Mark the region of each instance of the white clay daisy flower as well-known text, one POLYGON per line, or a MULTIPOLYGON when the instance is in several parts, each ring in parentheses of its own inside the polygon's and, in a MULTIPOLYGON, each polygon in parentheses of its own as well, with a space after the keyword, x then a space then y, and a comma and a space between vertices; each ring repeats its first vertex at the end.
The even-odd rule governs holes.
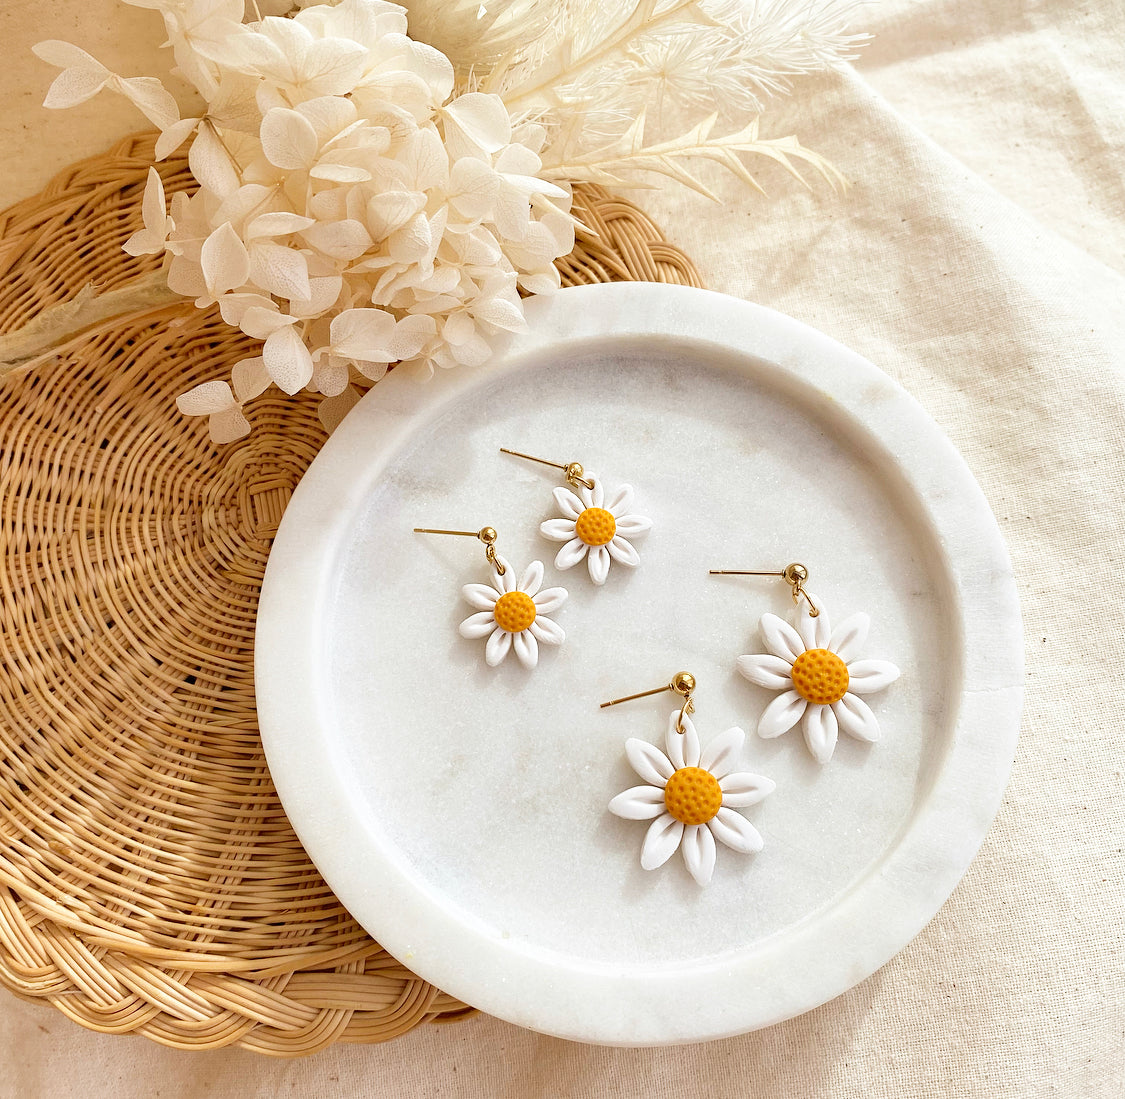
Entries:
POLYGON ((648 871, 663 865, 680 846, 686 867, 698 884, 705 887, 712 877, 716 855, 716 840, 741 853, 755 853, 763 848, 763 837, 733 808, 754 805, 775 790, 775 783, 770 778, 733 770, 732 763, 744 745, 745 735, 741 729, 731 728, 717 736, 701 754, 699 738, 691 719, 675 710, 670 715, 666 740, 667 754, 647 742, 632 737, 624 748, 631 766, 647 785, 634 787, 614 797, 609 805, 610 812, 627 819, 652 820, 641 847, 641 866, 648 871), (684 731, 681 735, 676 726, 681 719, 684 731))
POLYGON ((561 570, 570 569, 586 556, 590 576, 595 584, 604 585, 612 561, 634 568, 640 563, 639 555, 629 540, 647 532, 653 526, 650 518, 631 513, 634 491, 630 485, 623 484, 607 499, 600 478, 587 470, 586 476, 595 483, 592 490, 580 485, 577 493, 566 487, 554 488, 554 497, 564 516, 543 522, 540 527, 542 534, 549 539, 565 543, 555 557, 555 567, 561 570))
POLYGON ((859 740, 874 742, 880 737, 879 725, 870 707, 859 696, 881 691, 901 674, 896 665, 884 660, 856 659, 867 637, 871 618, 862 612, 852 615, 833 631, 822 601, 812 595, 808 597, 819 610, 817 617, 810 616, 808 602, 801 601, 795 628, 769 612, 761 617, 760 627, 769 654, 739 656, 737 669, 747 679, 766 688, 783 691, 762 713, 757 732, 763 738, 779 737, 801 721, 806 744, 817 761, 825 764, 833 754, 839 730, 859 740))
POLYGON ((561 627, 546 616, 561 607, 568 595, 566 589, 557 587, 540 590, 545 568, 540 561, 532 561, 517 584, 513 567, 498 554, 496 560, 504 566, 503 576, 493 571, 490 585, 474 583, 462 587, 463 596, 477 611, 460 624, 459 631, 463 637, 470 639, 488 638, 485 649, 485 662, 492 667, 499 664, 513 648, 522 666, 531 669, 537 665, 539 644, 560 645, 566 637, 561 627))

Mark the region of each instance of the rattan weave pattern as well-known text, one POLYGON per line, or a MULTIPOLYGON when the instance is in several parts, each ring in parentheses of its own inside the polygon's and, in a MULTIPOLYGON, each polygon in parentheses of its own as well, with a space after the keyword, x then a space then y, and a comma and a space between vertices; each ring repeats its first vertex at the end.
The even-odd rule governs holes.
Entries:
MULTIPOLYGON (((98 323, 64 346, 59 359, 0 385, 0 898, 0 982, 19 995, 45 1000, 88 1028, 138 1034, 181 1049, 233 1044, 282 1057, 308 1053, 337 1041, 370 1042, 392 1038, 427 1020, 456 1019, 469 1009, 402 968, 349 917, 308 860, 283 812, 266 769, 255 718, 252 645, 258 591, 273 535, 293 488, 325 438, 311 396, 260 398, 248 410, 255 432, 223 448, 209 443, 204 421, 180 418, 173 397, 256 350, 255 342, 187 302, 98 323)), ((42 193, 0 214, 0 332, 19 330, 49 305, 70 300, 89 282, 104 290, 155 269, 155 259, 130 259, 119 245, 135 229, 154 136, 138 134, 60 174, 42 193)), ((566 283, 637 279, 699 284, 694 268, 636 208, 595 187, 576 194, 576 211, 591 231, 559 265, 566 283)), ((159 166, 168 192, 192 185, 185 159, 159 166)))

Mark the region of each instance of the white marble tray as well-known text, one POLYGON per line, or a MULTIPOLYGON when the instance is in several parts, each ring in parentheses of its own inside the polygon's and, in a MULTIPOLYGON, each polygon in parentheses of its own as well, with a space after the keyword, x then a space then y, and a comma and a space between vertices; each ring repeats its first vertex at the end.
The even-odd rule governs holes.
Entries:
POLYGON ((1011 566, 991 512, 965 464, 920 405, 871 364, 821 334, 775 312, 708 292, 645 283, 574 288, 528 304, 530 328, 485 369, 454 371, 423 384, 393 374, 356 407, 316 459, 292 498, 271 554, 259 609, 256 671, 260 723, 272 774, 298 834, 335 893, 375 938, 415 972, 484 1011, 534 1029, 581 1041, 634 1045, 697 1041, 767 1026, 838 995, 882 966, 931 919, 969 864, 998 806, 1017 740, 1023 644, 1011 566), (680 668, 698 676, 696 723, 704 740, 737 723, 750 733, 742 764, 777 781, 776 793, 746 813, 765 837, 765 850, 750 858, 721 848, 712 884, 700 890, 676 856, 659 871, 643 872, 637 858, 645 826, 609 814, 610 797, 636 782, 622 752, 629 735, 660 743, 673 695, 599 711, 598 702, 664 682, 680 668), (828 765, 814 763, 797 730, 767 742, 752 733, 770 694, 735 673, 737 654, 761 651, 756 626, 762 612, 789 613, 789 590, 780 580, 708 577, 708 567, 776 568, 802 560, 834 618, 864 609, 874 620, 865 653, 898 663, 902 678, 872 700, 884 737, 872 747, 843 737, 828 765), (413 535, 412 526, 481 527, 498 528, 501 552, 520 567, 537 556, 572 595, 556 616, 568 638, 529 674, 514 659, 486 668, 480 643, 460 638, 461 584, 488 577, 479 542, 413 535), (558 575, 537 524, 553 513, 554 471, 499 454, 501 445, 574 461, 635 485, 638 509, 655 518, 637 570, 614 569, 600 590, 578 569, 558 575))

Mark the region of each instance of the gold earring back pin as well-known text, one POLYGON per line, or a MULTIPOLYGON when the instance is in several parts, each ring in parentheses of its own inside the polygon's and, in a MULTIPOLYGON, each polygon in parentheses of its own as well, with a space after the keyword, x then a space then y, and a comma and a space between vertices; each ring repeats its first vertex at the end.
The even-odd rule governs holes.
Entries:
POLYGON ((495 568, 498 575, 505 575, 506 569, 502 562, 496 558, 495 545, 498 539, 497 531, 493 527, 487 526, 477 531, 466 531, 430 528, 412 528, 415 533, 459 536, 476 538, 486 546, 486 558, 495 568))
POLYGON ((605 708, 625 702, 669 691, 681 695, 684 701, 677 719, 677 731, 684 734, 683 720, 684 716, 694 713, 694 705, 692 696, 696 686, 696 678, 689 672, 678 672, 669 683, 659 687, 622 697, 600 704, 599 708, 605 708))
POLYGON ((709 570, 709 575, 737 575, 778 577, 783 579, 790 585, 792 597, 795 604, 799 604, 802 595, 808 604, 810 617, 816 617, 821 613, 809 597, 803 586, 808 577, 808 569, 803 564, 795 562, 788 565, 782 570, 739 570, 713 569, 709 570))
POLYGON ((583 466, 579 462, 560 463, 544 459, 506 448, 501 447, 500 452, 563 470, 566 481, 574 487, 580 485, 592 490, 595 486, 594 479, 585 477, 583 466))

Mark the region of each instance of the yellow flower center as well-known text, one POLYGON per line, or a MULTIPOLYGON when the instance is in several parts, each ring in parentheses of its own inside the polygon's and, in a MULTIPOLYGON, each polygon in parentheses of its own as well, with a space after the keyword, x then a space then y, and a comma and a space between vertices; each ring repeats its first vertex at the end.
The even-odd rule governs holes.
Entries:
POLYGON ((610 542, 616 533, 616 524, 614 516, 606 509, 590 507, 584 510, 576 521, 575 528, 577 537, 588 546, 601 546, 610 542))
POLYGON ((666 809, 673 817, 687 825, 698 825, 706 823, 716 815, 722 804, 722 793, 718 781, 706 770, 696 767, 685 767, 675 771, 666 783, 664 798, 666 809))
POLYGON ((536 619, 536 609, 532 598, 522 591, 513 591, 500 596, 495 605, 494 612, 495 619, 500 628, 510 633, 518 633, 528 628, 536 619))
POLYGON ((826 649, 811 649, 802 653, 793 664, 791 674, 795 690, 806 700, 815 704, 826 705, 836 702, 846 694, 849 684, 849 673, 846 665, 840 657, 826 649))

